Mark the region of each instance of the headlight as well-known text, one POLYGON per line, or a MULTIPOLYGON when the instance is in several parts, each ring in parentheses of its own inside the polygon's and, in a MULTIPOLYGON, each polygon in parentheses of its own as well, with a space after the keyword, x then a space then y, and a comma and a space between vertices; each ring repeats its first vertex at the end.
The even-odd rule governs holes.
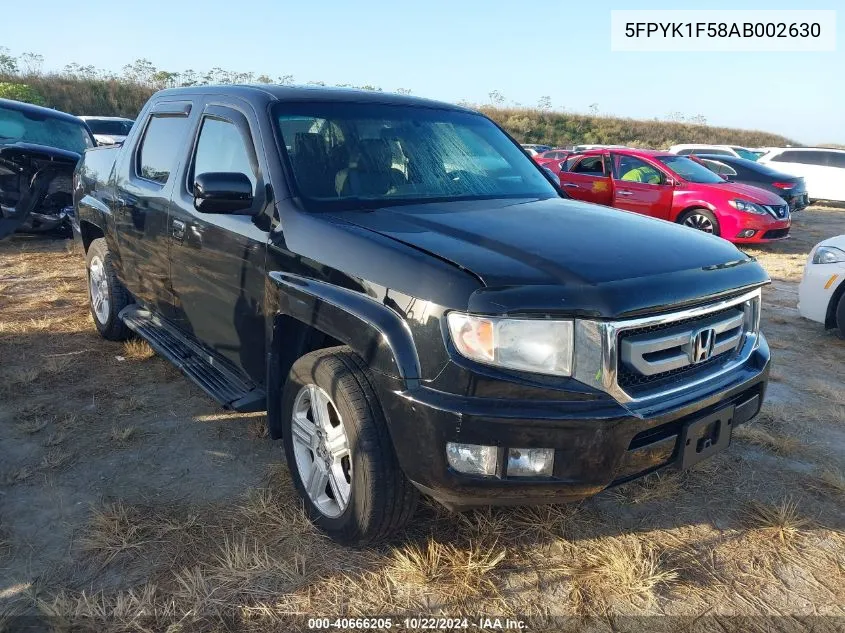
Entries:
POLYGON ((835 247, 827 246, 819 246, 815 252, 812 261, 813 264, 845 263, 845 251, 835 247))
POLYGON ((553 375, 570 376, 572 368, 574 328, 572 320, 516 319, 474 316, 452 311, 447 318, 451 338, 459 353, 465 357, 478 362, 507 368, 553 375))
POLYGON ((766 215, 768 212, 761 206, 751 202, 739 199, 729 200, 729 204, 734 208, 740 211, 762 215, 766 215))

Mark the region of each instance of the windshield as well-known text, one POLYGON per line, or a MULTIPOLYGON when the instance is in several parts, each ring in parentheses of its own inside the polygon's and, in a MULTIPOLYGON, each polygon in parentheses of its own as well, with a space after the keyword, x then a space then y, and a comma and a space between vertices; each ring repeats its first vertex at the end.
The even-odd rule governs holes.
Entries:
POLYGON ((310 207, 336 209, 371 207, 438 200, 537 197, 542 198, 557 197, 557 192, 533 161, 489 120, 479 115, 456 111, 419 107, 353 103, 288 103, 277 106, 274 118, 287 153, 299 193, 310 207))
POLYGON ((731 147, 740 157, 748 160, 755 161, 759 158, 759 154, 756 153, 741 147, 731 147))
POLYGON ((43 145, 76 152, 82 154, 85 149, 94 146, 91 137, 81 121, 77 123, 36 113, 26 112, 0 106, 0 142, 8 143, 21 142, 43 145))
POLYGON ((658 156, 657 160, 683 179, 689 182, 707 184, 724 183, 723 179, 703 165, 686 157, 674 155, 676 156, 658 156))
POLYGON ((130 121, 95 119, 87 119, 86 122, 90 130, 95 134, 105 135, 126 136, 128 134, 133 122, 130 121))

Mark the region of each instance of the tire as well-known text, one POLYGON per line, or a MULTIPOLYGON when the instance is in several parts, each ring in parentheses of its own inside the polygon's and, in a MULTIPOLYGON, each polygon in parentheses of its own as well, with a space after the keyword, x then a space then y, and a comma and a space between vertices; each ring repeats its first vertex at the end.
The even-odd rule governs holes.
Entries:
POLYGON ((312 521, 335 541, 348 545, 362 546, 382 540, 405 526, 413 515, 420 495, 401 470, 389 435, 385 418, 364 362, 346 346, 320 350, 304 355, 294 363, 282 393, 283 436, 285 454, 295 487, 312 521), (325 401, 329 424, 320 429, 317 438, 304 431, 320 428, 314 421, 314 401, 319 409, 325 401), (345 455, 339 438, 341 432, 345 433, 348 450, 345 455), (312 493, 306 489, 311 484, 312 493))
POLYGON ((131 302, 129 294, 115 274, 112 257, 103 238, 98 238, 91 243, 86 254, 86 262, 90 311, 96 327, 101 336, 107 340, 118 341, 125 340, 130 337, 131 332, 118 316, 121 310, 131 302))
POLYGON ((838 331, 839 338, 845 339, 845 292, 840 296, 836 310, 836 324, 838 331))
POLYGON ((677 223, 714 235, 720 236, 720 228, 718 220, 713 213, 706 209, 702 208, 696 208, 685 211, 678 217, 677 223), (707 226, 712 227, 712 231, 707 228, 702 228, 707 226))

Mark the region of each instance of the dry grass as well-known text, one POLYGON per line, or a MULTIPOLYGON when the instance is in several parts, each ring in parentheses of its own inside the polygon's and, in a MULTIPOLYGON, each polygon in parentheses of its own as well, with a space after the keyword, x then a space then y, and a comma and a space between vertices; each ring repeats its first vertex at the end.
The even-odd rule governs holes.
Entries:
POLYGON ((75 460, 75 455, 69 451, 59 447, 54 447, 46 451, 40 463, 40 469, 43 471, 61 471, 71 466, 75 460))
POLYGON ((267 425, 266 417, 262 417, 260 418, 254 419, 249 422, 247 428, 247 436, 251 439, 265 439, 269 437, 269 429, 267 425))
POLYGON ((34 417, 36 418, 26 419, 18 423, 17 428, 22 432, 26 434, 31 435, 38 433, 46 428, 49 422, 48 418, 44 417, 34 417))
POLYGON ((825 494, 831 494, 840 497, 845 501, 845 474, 840 470, 829 467, 823 469, 809 480, 812 488, 825 494))
POLYGON ((0 485, 6 486, 10 486, 28 481, 35 474, 35 470, 29 466, 21 466, 23 467, 13 469, 3 472, 0 476, 0 485))
POLYGON ((77 542, 83 551, 106 563, 123 554, 139 551, 142 546, 148 543, 152 529, 148 516, 138 509, 118 501, 99 508, 93 508, 87 533, 77 542))
POLYGON ((657 549, 636 537, 611 537, 586 543, 573 549, 569 563, 560 565, 557 569, 566 579, 571 602, 575 612, 583 614, 601 614, 630 607, 639 612, 649 610, 655 605, 659 589, 670 587, 678 577, 677 571, 666 567, 657 549))
POLYGON ((841 387, 841 382, 838 384, 832 384, 826 380, 818 379, 813 379, 806 382, 806 388, 809 392, 824 398, 837 405, 845 406, 845 390, 841 387))
POLYGON ((798 503, 788 498, 775 505, 756 501, 751 502, 745 512, 745 523, 751 531, 751 536, 758 536, 768 542, 775 539, 784 544, 791 544, 795 542, 804 534, 804 530, 810 525, 810 521, 798 512, 798 503))
POLYGON ((793 455, 801 450, 802 444, 799 440, 792 436, 779 434, 768 429, 761 423, 757 422, 753 422, 737 427, 733 435, 734 438, 770 451, 778 455, 787 456, 793 455))
POLYGON ((126 444, 138 436, 138 429, 133 426, 120 427, 114 426, 112 429, 109 436, 112 442, 120 444, 126 444))
POLYGON ((123 357, 128 360, 133 360, 140 361, 147 360, 155 356, 155 352, 147 342, 141 339, 131 339, 123 343, 123 357))
POLYGON ((634 481, 614 489, 611 494, 614 499, 620 502, 635 504, 644 504, 657 501, 663 501, 677 497, 682 490, 683 480, 683 475, 677 472, 670 472, 663 473, 654 473, 642 479, 634 481))
POLYGON ((64 431, 57 431, 50 434, 43 442, 43 446, 48 447, 55 447, 60 445, 66 441, 67 437, 64 431))
POLYGON ((411 544, 393 550, 387 566, 390 577, 424 593, 433 594, 437 602, 447 599, 459 605, 465 605, 466 601, 483 596, 488 600, 499 593, 497 577, 493 572, 506 558, 505 548, 484 546, 471 542, 461 548, 449 543, 443 544, 430 537, 424 545, 411 544))

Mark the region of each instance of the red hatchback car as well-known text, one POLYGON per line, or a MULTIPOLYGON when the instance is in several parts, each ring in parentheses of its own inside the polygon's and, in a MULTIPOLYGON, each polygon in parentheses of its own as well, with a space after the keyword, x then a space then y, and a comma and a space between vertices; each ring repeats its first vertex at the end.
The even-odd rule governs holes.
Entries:
POLYGON ((756 187, 728 182, 700 164, 686 157, 660 151, 625 149, 603 149, 570 155, 559 175, 561 185, 572 198, 613 207, 683 224, 721 237, 735 243, 757 243, 786 238, 792 224, 787 203, 775 194, 756 187))

